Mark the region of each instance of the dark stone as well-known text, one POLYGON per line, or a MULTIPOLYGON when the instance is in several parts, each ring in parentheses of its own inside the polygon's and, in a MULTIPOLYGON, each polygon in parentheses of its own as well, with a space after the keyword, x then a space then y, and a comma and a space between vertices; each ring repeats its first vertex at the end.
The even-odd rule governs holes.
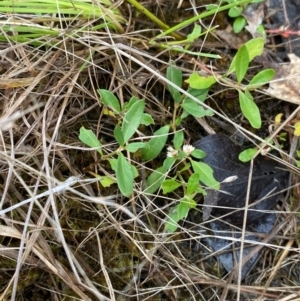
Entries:
MULTIPOLYGON (((238 156, 243 149, 233 141, 224 135, 217 134, 209 136, 195 142, 193 146, 204 151, 207 156, 202 160, 213 168, 215 178, 221 182, 230 177, 237 176, 236 180, 226 183, 221 183, 221 187, 219 191, 210 190, 204 200, 203 215, 203 221, 217 217, 220 219, 209 222, 211 228, 215 236, 220 236, 207 240, 208 244, 216 251, 223 250, 228 250, 232 248, 232 242, 224 237, 240 239, 242 231, 231 228, 227 223, 237 226, 242 226, 245 212, 245 210, 240 208, 245 207, 248 180, 250 169, 250 163, 243 163, 239 161, 238 156)), ((289 174, 281 164, 262 156, 257 156, 254 161, 249 201, 249 206, 247 210, 247 219, 246 228, 247 232, 254 232, 267 234, 271 231, 274 225, 276 218, 275 214, 266 212, 275 208, 279 195, 281 190, 287 187, 289 174)), ((240 261, 240 252, 238 250, 234 252, 228 252, 218 256, 221 263, 228 272, 240 261)), ((246 276, 257 259, 259 254, 257 253, 249 259, 242 269, 242 279, 246 276)), ((253 243, 250 247, 244 246, 243 258, 253 249, 253 243)), ((246 240, 259 241, 259 237, 252 234, 245 237, 246 240)), ((239 248, 240 244, 235 242, 233 246, 239 248)))
MULTIPOLYGON (((250 163, 244 163, 238 160, 239 154, 243 149, 233 141, 224 135, 214 135, 208 136, 194 143, 195 147, 204 151, 207 154, 203 161, 213 168, 215 178, 220 182, 235 175, 237 179, 228 183, 221 183, 220 191, 216 192, 210 190, 205 200, 204 205, 208 208, 211 206, 218 206, 211 209, 211 215, 218 217, 226 214, 225 220, 235 225, 243 225, 244 210, 238 208, 245 207, 245 204, 250 167, 250 163)), ((281 164, 262 156, 258 156, 254 161, 249 202, 250 206, 247 211, 247 224, 253 223, 267 213, 263 211, 274 209, 278 198, 278 193, 287 186, 288 173, 281 164)))

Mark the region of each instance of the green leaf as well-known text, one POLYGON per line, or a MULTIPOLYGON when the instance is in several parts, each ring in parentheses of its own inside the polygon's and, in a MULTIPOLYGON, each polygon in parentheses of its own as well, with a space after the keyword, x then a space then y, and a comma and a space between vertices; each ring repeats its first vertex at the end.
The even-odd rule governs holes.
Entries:
POLYGON ((193 173, 195 174, 192 174, 189 178, 187 185, 187 195, 191 195, 195 193, 196 192, 198 188, 200 183, 199 184, 200 180, 200 177, 198 173, 193 173))
POLYGON ((171 192, 175 190, 182 185, 180 184, 182 183, 180 183, 173 179, 169 179, 164 181, 163 181, 161 185, 163 190, 163 194, 166 194, 171 192))
POLYGON ((210 76, 206 77, 198 75, 198 73, 194 73, 184 82, 187 82, 190 86, 192 88, 197 89, 201 89, 201 90, 210 88, 215 82, 216 84, 216 79, 214 76, 210 76))
MULTIPOLYGON (((197 99, 202 102, 205 101, 206 98, 209 90, 208 88, 206 89, 196 89, 189 87, 187 91, 187 93, 193 96, 197 99)), ((188 96, 186 96, 185 101, 190 100, 194 100, 188 96)))
POLYGON ((247 48, 244 44, 242 47, 241 46, 235 56, 236 60, 236 66, 235 64, 236 70, 236 74, 238 82, 239 84, 242 81, 248 69, 249 65, 249 57, 247 48))
POLYGON ((165 224, 164 231, 169 233, 173 233, 177 230, 178 226, 178 221, 180 220, 178 212, 178 208, 176 207, 172 207, 168 216, 168 218, 165 224))
POLYGON ((173 143, 175 150, 179 150, 182 145, 183 145, 184 137, 184 132, 182 131, 178 131, 176 132, 175 132, 174 136, 173 143))
POLYGON ((206 190, 202 188, 199 186, 198 186, 195 192, 196 193, 200 193, 204 196, 208 195, 207 194, 206 190))
POLYGON ((162 183, 165 179, 167 175, 165 168, 162 166, 152 172, 147 179, 147 187, 145 191, 146 194, 152 194, 156 192, 160 187, 162 183))
POLYGON ((257 88, 264 85, 270 81, 274 76, 275 75, 275 71, 272 69, 266 69, 259 72, 259 73, 254 76, 248 85, 248 88, 254 89, 252 88, 257 88))
MULTIPOLYGON (((167 72, 166 76, 168 80, 169 80, 178 87, 181 87, 182 83, 182 74, 181 70, 172 65, 171 65, 167 67, 167 72)), ((181 94, 176 88, 170 85, 168 85, 169 92, 170 92, 175 102, 178 103, 182 101, 181 94)))
POLYGON ((245 18, 241 16, 238 17, 234 20, 233 27, 234 32, 237 33, 241 32, 244 27, 245 27, 246 23, 247 22, 245 18))
POLYGON ((228 13, 229 16, 233 18, 235 18, 241 15, 241 14, 243 10, 240 6, 238 6, 230 8, 229 12, 228 13))
POLYGON ((162 166, 153 171, 149 176, 146 181, 147 187, 145 191, 145 193, 152 194, 156 192, 160 187, 162 183, 165 179, 167 175, 169 170, 173 164, 176 160, 175 158, 166 158, 162 166))
POLYGON ((185 99, 183 103, 182 104, 183 109, 191 115, 197 118, 200 118, 206 116, 212 116, 213 114, 214 113, 210 110, 207 110, 203 108, 204 107, 200 105, 191 99, 185 99))
POLYGON ((169 157, 165 159, 163 163, 163 168, 164 166, 165 171, 169 172, 169 171, 171 168, 173 164, 176 160, 175 158, 169 158, 169 157))
POLYGON ((138 100, 132 105, 126 113, 124 117, 124 119, 122 123, 122 130, 124 142, 125 143, 133 136, 139 126, 141 122, 144 110, 145 104, 146 103, 142 100, 138 100))
POLYGON ((175 124, 177 126, 179 126, 181 124, 182 120, 181 116, 180 118, 179 116, 177 119, 176 117, 175 124))
POLYGON ((146 143, 140 142, 133 142, 135 143, 130 143, 124 148, 128 151, 132 153, 136 152, 137 150, 145 147, 146 145, 146 143))
POLYGON ((249 56, 249 61, 251 62, 255 57, 260 55, 263 53, 264 45, 264 39, 262 38, 254 38, 256 39, 252 39, 245 43, 245 45, 247 48, 249 56))
POLYGON ((190 209, 195 208, 196 204, 195 201, 187 197, 184 197, 180 202, 178 206, 177 205, 177 209, 179 220, 186 218, 188 214, 189 210, 190 209))
POLYGON ((164 229, 166 232, 173 233, 177 230, 178 224, 179 221, 187 217, 189 210, 196 207, 196 203, 194 200, 187 197, 185 197, 179 201, 181 202, 176 206, 170 209, 170 214, 169 212, 168 218, 165 225, 165 229, 164 229))
POLYGON ((207 154, 203 151, 199 149, 196 149, 191 153, 192 157, 199 159, 203 159, 206 155, 207 154))
MULTIPOLYGON (((189 197, 185 197, 180 203, 184 203, 188 205, 190 209, 192 209, 196 208, 197 204, 193 199, 189 197)), ((186 214, 185 218, 187 216, 186 214)))
POLYGON ((90 130, 88 130, 83 127, 81 127, 79 137, 80 141, 92 148, 96 147, 100 147, 96 150, 101 154, 99 155, 102 155, 101 144, 100 142, 94 133, 90 130))
POLYGON ((132 196, 133 190, 134 176, 132 171, 132 167, 130 163, 127 160, 121 152, 118 156, 117 168, 116 173, 117 183, 120 190, 122 194, 126 197, 132 196))
MULTIPOLYGON (((245 43, 244 46, 246 46, 248 52, 249 62, 250 62, 257 56, 261 55, 263 51, 264 47, 264 39, 262 38, 254 38, 256 39, 252 39, 245 43)), ((235 55, 231 63, 228 71, 227 74, 228 75, 234 72, 236 67, 236 55, 235 55)))
POLYGON ((180 150, 179 151, 177 156, 177 160, 181 161, 182 160, 187 157, 187 156, 186 152, 184 152, 180 150))
POLYGON ((152 124, 156 124, 154 122, 154 120, 151 115, 147 113, 143 113, 141 122, 139 122, 143 125, 148 126, 152 124))
POLYGON ((256 155, 257 151, 257 149, 255 148, 251 148, 247 149, 243 151, 239 154, 239 160, 243 162, 247 162, 251 160, 256 155))
POLYGON ((111 167, 114 172, 116 172, 118 167, 118 159, 114 158, 110 158, 112 159, 109 159, 109 162, 111 167))
POLYGON ((207 186, 213 189, 219 189, 220 187, 220 183, 217 181, 215 179, 213 175, 213 170, 208 164, 201 162, 197 162, 193 160, 191 160, 192 165, 194 172, 199 174, 200 176, 200 181, 204 183, 207 186))
POLYGON ((263 25, 262 24, 258 26, 256 30, 256 31, 261 37, 266 38, 267 36, 267 34, 263 25))
POLYGON ((131 164, 132 174, 133 174, 133 178, 135 178, 139 176, 139 174, 135 166, 131 164))
POLYGON ((211 10, 219 8, 218 7, 218 5, 214 4, 208 4, 205 6, 206 10, 211 10))
POLYGON ((121 111, 119 100, 115 97, 113 93, 107 90, 103 89, 99 89, 97 90, 101 98, 101 102, 105 105, 113 109, 115 112, 120 113, 121 111))
POLYGON ((201 30, 201 26, 200 26, 197 24, 196 24, 193 29, 193 30, 189 35, 188 33, 187 38, 188 42, 193 42, 197 39, 198 39, 201 34, 202 28, 201 30))
POLYGON ((122 131, 119 125, 116 125, 114 129, 114 136, 116 140, 121 146, 124 145, 124 140, 122 131))
POLYGON ((129 101, 126 105, 126 109, 128 110, 138 101, 140 100, 134 96, 132 96, 129 101))
POLYGON ((113 178, 108 176, 104 176, 96 175, 96 178, 100 179, 99 180, 99 181, 104 188, 110 187, 111 185, 116 183, 116 182, 113 178))
MULTIPOLYGON (((124 112, 129 111, 127 110, 131 107, 129 106, 133 104, 132 102, 130 105, 130 102, 125 102, 124 104, 123 102, 122 109, 122 113, 126 113, 124 112)), ((131 99, 132 101, 132 98, 131 99)))
POLYGON ((248 120, 253 128, 259 129, 261 126, 261 118, 259 110, 252 97, 250 93, 248 91, 247 95, 242 92, 243 91, 238 90, 239 96, 240 106, 242 111, 244 115, 248 120))
POLYGON ((146 145, 142 150, 142 159, 146 161, 151 160, 155 158, 160 154, 166 143, 168 136, 170 126, 166 125, 158 130, 153 134, 154 137, 149 140, 150 141, 146 143, 146 145))

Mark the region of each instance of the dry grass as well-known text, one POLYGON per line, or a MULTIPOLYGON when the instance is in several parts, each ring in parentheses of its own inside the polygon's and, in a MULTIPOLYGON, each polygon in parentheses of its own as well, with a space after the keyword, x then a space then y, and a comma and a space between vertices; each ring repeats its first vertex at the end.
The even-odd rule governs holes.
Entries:
MULTIPOLYGON (((147 47, 147 38, 153 34, 153 29, 144 29, 143 19, 135 19, 135 15, 125 3, 121 8, 128 23, 116 31, 106 28, 102 30, 91 30, 93 21, 76 19, 71 22, 74 28, 86 27, 77 35, 62 34, 55 37, 55 43, 51 44, 41 38, 39 46, 24 42, 3 42, 0 46, 2 56, 1 81, 1 204, 2 210, 30 198, 28 204, 1 214, 0 239, 0 300, 226 300, 300 300, 300 288, 299 221, 295 213, 298 208, 298 187, 293 187, 291 195, 277 206, 278 220, 274 229, 258 247, 266 246, 258 263, 243 283, 236 282, 232 274, 225 274, 210 249, 202 241, 207 236, 206 225, 201 223, 201 206, 186 219, 174 235, 163 234, 163 223, 170 207, 179 196, 168 197, 158 194, 150 197, 143 194, 145 175, 162 163, 165 153, 151 165, 141 162, 138 154, 131 159, 141 174, 134 187, 135 193, 129 200, 120 196, 116 186, 104 189, 91 174, 114 175, 107 163, 98 161, 97 153, 85 147, 78 139, 79 130, 82 125, 91 130, 102 140, 106 154, 115 151, 116 145, 112 132, 116 121, 106 114, 98 100, 97 88, 104 88, 114 92, 123 103, 133 95, 146 100, 147 112, 151 114, 158 127, 167 123, 172 119, 172 102, 166 90, 165 71, 171 56, 188 76, 195 67, 182 56, 174 56, 171 51, 147 47), (78 177, 76 184, 68 186, 61 183, 73 176, 78 177), (34 198, 44 192, 49 193, 42 198, 34 198), (57 193, 53 188, 58 186, 62 189, 57 193), (134 27, 143 26, 141 31, 134 27)), ((209 131, 214 131, 209 120, 196 121, 188 119, 185 133, 194 140, 207 133, 198 122, 209 131)), ((153 126, 152 131, 140 129, 140 135, 150 136, 157 129, 153 126)), ((218 103, 218 94, 227 92, 224 87, 211 98, 218 103)), ((17 15, 24 22, 29 22, 25 15, 17 15)), ((243 126, 236 124, 242 130, 249 133, 243 126)), ((233 122, 218 111, 229 123, 233 122)), ((295 175, 291 183, 298 183, 295 175)), ((158 5, 153 10, 164 8, 158 5)), ((294 154, 286 152, 288 158, 294 154)))

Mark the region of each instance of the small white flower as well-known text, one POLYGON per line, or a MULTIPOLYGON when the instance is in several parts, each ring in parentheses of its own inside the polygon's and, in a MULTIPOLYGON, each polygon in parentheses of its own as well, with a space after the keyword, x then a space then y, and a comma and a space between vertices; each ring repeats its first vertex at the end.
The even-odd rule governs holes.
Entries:
POLYGON ((185 155, 190 155, 191 153, 195 148, 194 146, 190 145, 184 145, 183 148, 183 152, 187 154, 185 155))
POLYGON ((171 146, 170 145, 167 149, 167 157, 174 157, 178 156, 178 151, 176 150, 171 146))

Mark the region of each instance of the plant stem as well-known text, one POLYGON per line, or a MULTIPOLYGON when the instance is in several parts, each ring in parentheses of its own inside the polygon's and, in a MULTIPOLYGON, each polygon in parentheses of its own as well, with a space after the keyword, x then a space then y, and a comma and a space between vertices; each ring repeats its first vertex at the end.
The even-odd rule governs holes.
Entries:
MULTIPOLYGON (((142 5, 138 2, 135 0, 126 0, 127 2, 131 4, 139 11, 144 14, 161 29, 166 30, 170 29, 170 27, 164 23, 154 15, 142 5)), ((185 37, 177 33, 172 32, 171 35, 172 36, 177 40, 181 40, 185 37)))
MULTIPOLYGON (((185 27, 201 19, 217 13, 231 8, 243 4, 247 4, 253 1, 254 0, 241 0, 230 4, 218 7, 215 9, 210 10, 203 13, 195 16, 178 24, 173 27, 168 29, 164 32, 157 36, 156 39, 158 38, 162 38, 164 36, 168 35, 172 35, 173 32, 185 27)), ((129 0, 131 1, 135 1, 136 0, 129 0)))

